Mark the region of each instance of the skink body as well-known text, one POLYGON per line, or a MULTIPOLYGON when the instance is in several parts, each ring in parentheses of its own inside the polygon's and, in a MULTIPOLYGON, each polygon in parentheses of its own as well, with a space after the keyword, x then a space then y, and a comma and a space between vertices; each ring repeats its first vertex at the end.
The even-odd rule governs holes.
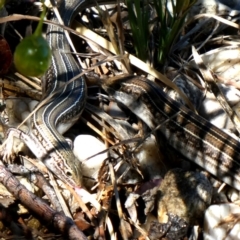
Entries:
POLYGON ((168 143, 185 157, 197 164, 215 176, 220 180, 240 190, 240 143, 227 134, 196 114, 172 99, 164 93, 158 85, 153 82, 143 78, 134 76, 125 77, 112 79, 102 82, 103 89, 111 96, 126 106, 149 126, 152 130, 161 125, 159 130, 165 137, 168 143), (162 122, 172 117, 174 117, 164 124, 162 122))
MULTIPOLYGON (((72 54, 63 29, 54 25, 48 25, 46 37, 52 50, 52 60, 51 67, 43 78, 43 87, 44 97, 43 101, 51 95, 56 93, 56 95, 39 108, 39 106, 31 119, 31 126, 28 134, 21 132, 16 129, 10 129, 8 134, 23 140, 38 159, 40 159, 44 162, 48 169, 52 171, 58 178, 72 186, 77 186, 82 185, 82 174, 79 160, 75 158, 71 149, 67 142, 62 135, 60 124, 66 124, 70 127, 79 116, 84 108, 86 99, 86 86, 84 77, 79 77, 77 80, 67 84, 71 79, 82 71, 72 54)), ((61 0, 58 8, 65 25, 69 26, 75 15, 81 10, 94 4, 103 2, 105 1, 81 0, 61 0)), ((55 16, 52 21, 58 22, 55 16)))
MULTIPOLYGON (((67 142, 61 134, 61 124, 66 124, 70 127, 77 120, 85 106, 86 96, 86 87, 85 80, 83 76, 68 84, 71 79, 81 72, 81 68, 72 54, 63 29, 54 25, 49 25, 46 36, 53 53, 52 58, 52 64, 49 70, 43 79, 45 98, 56 92, 61 92, 51 100, 38 109, 33 116, 31 130, 25 141, 37 158, 41 159, 50 170, 61 179, 72 186, 82 185, 82 175, 80 163, 75 157, 67 142)), ((98 4, 102 4, 110 1, 102 0, 61 0, 58 8, 60 15, 64 21, 64 25, 69 26, 74 17, 78 14, 79 11, 91 6, 98 4)), ((54 16, 52 20, 58 22, 54 16)))
MULTIPOLYGON (((49 25, 46 36, 53 53, 52 58, 52 64, 44 79, 45 93, 45 98, 60 90, 60 93, 51 101, 50 101, 42 107, 33 115, 32 122, 32 128, 30 132, 30 136, 34 141, 35 145, 41 149, 41 152, 33 150, 34 146, 30 146, 30 148, 38 158, 42 159, 47 167, 62 180, 73 186, 76 185, 82 185, 82 174, 80 164, 78 159, 76 159, 68 144, 61 134, 61 124, 68 124, 69 128, 77 120, 85 106, 86 96, 86 86, 84 76, 80 77, 76 80, 66 85, 71 79, 81 72, 81 68, 72 54, 67 40, 65 36, 63 28, 58 27, 54 25, 49 25)), ((65 26, 69 26, 74 17, 78 14, 79 11, 97 4, 102 4, 110 1, 98 0, 61 0, 58 9, 61 17, 62 17, 65 26)), ((57 20, 54 16, 52 20, 57 22, 57 20)))
MULTIPOLYGON (((49 169, 61 179, 72 185, 82 185, 81 179, 82 175, 79 160, 75 158, 69 145, 59 131, 60 127, 60 124, 70 122, 75 118, 79 117, 84 107, 86 98, 86 86, 84 77, 80 77, 75 81, 67 85, 67 82, 81 72, 79 65, 71 54, 71 50, 65 36, 63 29, 54 25, 49 25, 47 31, 46 36, 53 53, 51 67, 43 78, 44 94, 45 98, 58 91, 61 92, 36 111, 32 118, 31 125, 31 129, 29 134, 30 138, 34 142, 29 142, 29 146, 37 158, 41 159, 49 169)), ((77 10, 81 8, 81 4, 86 1, 71 1, 61 1, 59 8, 59 12, 64 22, 64 25, 69 26, 77 10)), ((57 19, 53 16, 52 21, 58 22, 57 19)))

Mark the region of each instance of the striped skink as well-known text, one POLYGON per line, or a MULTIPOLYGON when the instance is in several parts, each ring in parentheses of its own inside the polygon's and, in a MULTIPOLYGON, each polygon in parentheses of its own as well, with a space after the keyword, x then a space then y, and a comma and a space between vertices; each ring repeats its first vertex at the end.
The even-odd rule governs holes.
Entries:
MULTIPOLYGON (((186 157, 217 177, 224 182, 240 190, 240 144, 234 139, 185 107, 180 105, 165 94, 157 85, 150 81, 137 77, 122 77, 101 82, 103 87, 109 95, 113 96, 116 100, 125 104, 128 108, 145 122, 152 130, 164 121, 175 115, 177 116, 163 125, 159 130, 166 138, 170 145, 186 157)), ((53 51, 52 64, 51 68, 45 78, 51 80, 46 82, 47 90, 45 97, 61 89, 61 93, 53 100, 48 102, 33 114, 31 128, 29 134, 23 133, 16 129, 10 129, 9 134, 24 140, 33 153, 46 164, 46 166, 62 180, 73 186, 81 185, 81 173, 79 161, 74 156, 68 144, 63 137, 58 131, 58 125, 62 122, 78 117, 83 109, 86 96, 85 78, 81 77, 74 82, 66 86, 65 83, 82 71, 70 53, 70 49, 64 35, 63 29, 50 25, 47 31, 47 38, 53 51)), ((65 25, 69 25, 78 10, 96 4, 95 0, 66 0, 61 2, 59 9, 65 25)), ((98 0, 97 3, 105 3, 110 1, 104 0, 98 0)))
POLYGON ((149 128, 153 130, 160 125, 159 131, 166 139, 169 144, 184 156, 200 166, 215 176, 220 180, 239 190, 240 190, 240 143, 236 140, 187 108, 175 101, 165 94, 157 84, 149 80, 139 77, 133 76, 121 77, 117 76, 106 81, 102 80, 101 85, 104 90, 118 102, 122 103, 147 124, 149 128), (161 124, 165 121, 167 123, 161 124))
MULTIPOLYGON (((84 108, 86 99, 86 87, 84 77, 79 77, 77 80, 66 85, 67 82, 82 71, 72 54, 64 33, 63 29, 54 25, 49 25, 47 31, 46 36, 53 53, 52 58, 52 63, 50 68, 43 79, 44 93, 44 100, 53 93, 60 92, 54 98, 47 102, 36 111, 31 119, 31 126, 28 134, 14 128, 10 128, 8 132, 8 139, 15 137, 22 139, 37 158, 43 161, 49 170, 53 172, 58 178, 72 186, 82 186, 82 176, 80 162, 75 157, 68 143, 60 133, 63 124, 72 125, 79 116, 84 108)), ((61 0, 59 7, 59 12, 66 26, 69 26, 75 15, 82 9, 98 3, 103 3, 107 1, 83 0, 61 0)), ((11 149, 8 149, 4 155, 6 157, 11 154, 11 149)), ((54 16, 51 21, 59 22, 54 16)))

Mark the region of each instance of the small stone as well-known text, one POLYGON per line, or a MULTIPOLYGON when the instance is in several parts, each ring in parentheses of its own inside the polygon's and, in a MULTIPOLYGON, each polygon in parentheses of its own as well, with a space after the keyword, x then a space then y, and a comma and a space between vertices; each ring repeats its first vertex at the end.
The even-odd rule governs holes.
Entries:
POLYGON ((177 216, 181 218, 185 221, 190 225, 197 225, 203 218, 204 212, 209 205, 211 201, 212 195, 212 186, 208 179, 203 174, 198 172, 184 171, 181 169, 171 169, 165 176, 159 188, 158 214, 158 218, 159 222, 164 222, 168 221, 167 215, 172 214, 177 216))
POLYGON ((233 188, 230 188, 228 192, 227 191, 227 196, 230 201, 233 202, 240 200, 239 199, 239 191, 233 188))
POLYGON ((158 144, 157 146, 156 140, 154 136, 150 136, 150 137, 146 139, 140 147, 135 151, 135 155, 138 160, 139 164, 140 165, 145 179, 150 180, 157 179, 160 177, 162 177, 164 166, 163 162, 161 161, 162 157, 160 156, 159 149, 158 144))

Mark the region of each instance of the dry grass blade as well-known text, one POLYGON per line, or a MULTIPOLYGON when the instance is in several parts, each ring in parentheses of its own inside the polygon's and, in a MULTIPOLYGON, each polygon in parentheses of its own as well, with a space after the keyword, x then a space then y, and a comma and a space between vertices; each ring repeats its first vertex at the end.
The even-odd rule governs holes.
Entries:
MULTIPOLYGON (((135 66, 158 79, 165 84, 176 91, 177 91, 184 101, 189 107, 189 108, 195 112, 196 112, 195 108, 194 107, 187 97, 174 83, 165 76, 153 68, 134 56, 130 54, 126 54, 126 55, 129 59, 131 64, 135 66)), ((93 35, 94 33, 81 25, 79 25, 79 28, 75 31, 63 25, 54 23, 50 21, 44 21, 44 23, 53 24, 63 28, 76 35, 80 35, 84 39, 91 42, 91 43, 95 44, 92 39, 95 39, 97 43, 101 43, 101 47, 106 48, 111 52, 116 53, 111 43, 98 35, 97 34, 93 35)), ((40 21, 40 18, 36 17, 29 16, 23 15, 18 15, 16 14, 9 17, 5 17, 0 19, 0 23, 4 23, 10 21, 17 21, 25 19, 36 21, 40 21)), ((47 103, 45 102, 44 101, 43 105, 47 103)), ((40 104, 39 107, 41 107, 40 104)))
POLYGON ((94 106, 87 103, 86 106, 86 110, 90 112, 93 116, 93 118, 102 128, 106 128, 109 132, 112 132, 112 129, 114 129, 113 135, 114 135, 120 140, 125 140, 129 138, 129 136, 131 136, 133 135, 129 130, 128 128, 125 128, 114 119, 105 112, 102 110, 94 106), (105 121, 109 126, 107 126, 98 120, 94 115, 96 115, 101 119, 105 121), (121 137, 119 134, 117 133, 121 133, 121 137))
POLYGON ((54 178, 53 174, 49 171, 48 170, 49 179, 50 177, 51 185, 52 185, 58 199, 60 204, 61 204, 62 209, 65 215, 72 219, 72 216, 66 204, 66 202, 65 202, 61 193, 59 190, 58 186, 55 179, 54 178))
POLYGON ((225 19, 216 15, 210 14, 199 14, 197 15, 190 20, 189 22, 195 21, 195 20, 206 17, 209 18, 213 18, 227 25, 235 28, 238 29, 240 28, 239 24, 233 22, 225 19))
MULTIPOLYGON (((159 72, 138 58, 130 54, 126 53, 126 57, 128 57, 132 65, 135 66, 145 72, 160 80, 162 82, 167 86, 177 91, 182 98, 189 107, 189 108, 195 112, 196 112, 195 108, 189 100, 187 96, 170 80, 164 75, 159 72)), ((97 43, 101 46, 100 47, 104 48, 113 53, 116 54, 116 53, 111 43, 102 37, 78 23, 78 28, 77 26, 76 31, 80 33, 81 37, 83 34, 86 38, 90 39, 94 39, 96 43, 97 43)))
POLYGON ((40 80, 36 78, 33 79, 39 82, 38 83, 38 84, 33 82, 33 81, 30 80, 26 77, 21 74, 16 72, 15 75, 21 79, 23 81, 37 90, 40 90, 38 91, 42 90, 40 86, 39 87, 40 81, 40 80))
POLYGON ((205 65, 200 56, 194 47, 192 47, 193 56, 195 61, 198 66, 201 73, 204 79, 208 84, 215 96, 221 105, 222 107, 228 115, 230 119, 231 119, 239 133, 240 133, 240 121, 237 115, 231 108, 227 102, 226 98, 225 97, 219 88, 213 76, 210 71, 205 65))
POLYGON ((114 142, 112 141, 99 130, 92 124, 88 121, 82 117, 81 119, 86 125, 87 126, 89 127, 100 136, 105 140, 107 141, 112 145, 114 145, 114 142))
POLYGON ((123 230, 121 231, 123 236, 122 236, 124 240, 126 240, 128 239, 127 230, 128 228, 126 226, 127 222, 123 219, 123 213, 119 196, 117 188, 115 175, 114 170, 114 169, 111 163, 109 163, 109 166, 110 174, 113 186, 115 195, 117 208, 118 214, 120 221, 120 228, 123 230))
POLYGON ((117 240, 117 239, 114 232, 112 223, 111 222, 109 218, 107 216, 106 222, 108 229, 111 240, 117 240))
POLYGON ((56 182, 52 174, 46 167, 42 162, 35 159, 25 158, 40 170, 38 171, 48 174, 49 177, 51 181, 51 184, 55 192, 59 202, 61 205, 63 211, 65 215, 71 218, 72 218, 72 216, 60 192, 56 182))
POLYGON ((123 57, 121 61, 124 67, 123 66, 123 70, 122 68, 123 73, 132 73, 131 67, 129 61, 126 57, 124 57, 125 50, 124 49, 124 42, 125 38, 124 34, 123 25, 121 17, 120 0, 118 0, 117 3, 117 12, 113 14, 110 18, 111 22, 112 22, 115 24, 117 32, 118 39, 119 51, 120 56, 124 56, 123 57))
POLYGON ((114 28, 110 19, 109 13, 108 10, 104 10, 99 6, 97 4, 97 7, 101 20, 102 21, 105 28, 108 33, 108 35, 113 46, 117 54, 120 54, 120 50, 119 50, 117 38, 114 31, 114 28))

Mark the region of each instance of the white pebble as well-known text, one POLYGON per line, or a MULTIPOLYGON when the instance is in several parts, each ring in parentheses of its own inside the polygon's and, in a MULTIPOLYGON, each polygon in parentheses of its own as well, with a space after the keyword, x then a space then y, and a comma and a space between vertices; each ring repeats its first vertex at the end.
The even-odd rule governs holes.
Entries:
POLYGON ((240 213, 240 208, 238 205, 234 204, 230 203, 232 204, 226 204, 212 205, 206 210, 204 220, 204 230, 203 228, 204 236, 204 240, 217 240, 215 239, 222 240, 236 240, 240 239, 240 223, 239 219, 240 213))
POLYGON ((36 107, 39 102, 40 101, 32 100, 28 103, 28 104, 30 111, 33 111, 35 107, 36 107))
MULTIPOLYGON (((98 155, 94 157, 87 160, 86 161, 87 158, 96 154, 106 149, 105 145, 99 140, 96 138, 90 135, 80 135, 75 138, 74 142, 73 151, 76 157, 81 161, 83 174, 86 177, 97 179, 98 173, 99 170, 103 162, 107 157, 107 152, 98 155)), ((86 183, 87 186, 93 185, 89 182, 86 183)))
POLYGON ((227 195, 231 202, 234 202, 239 200, 239 191, 233 188, 231 188, 227 193, 227 195))

